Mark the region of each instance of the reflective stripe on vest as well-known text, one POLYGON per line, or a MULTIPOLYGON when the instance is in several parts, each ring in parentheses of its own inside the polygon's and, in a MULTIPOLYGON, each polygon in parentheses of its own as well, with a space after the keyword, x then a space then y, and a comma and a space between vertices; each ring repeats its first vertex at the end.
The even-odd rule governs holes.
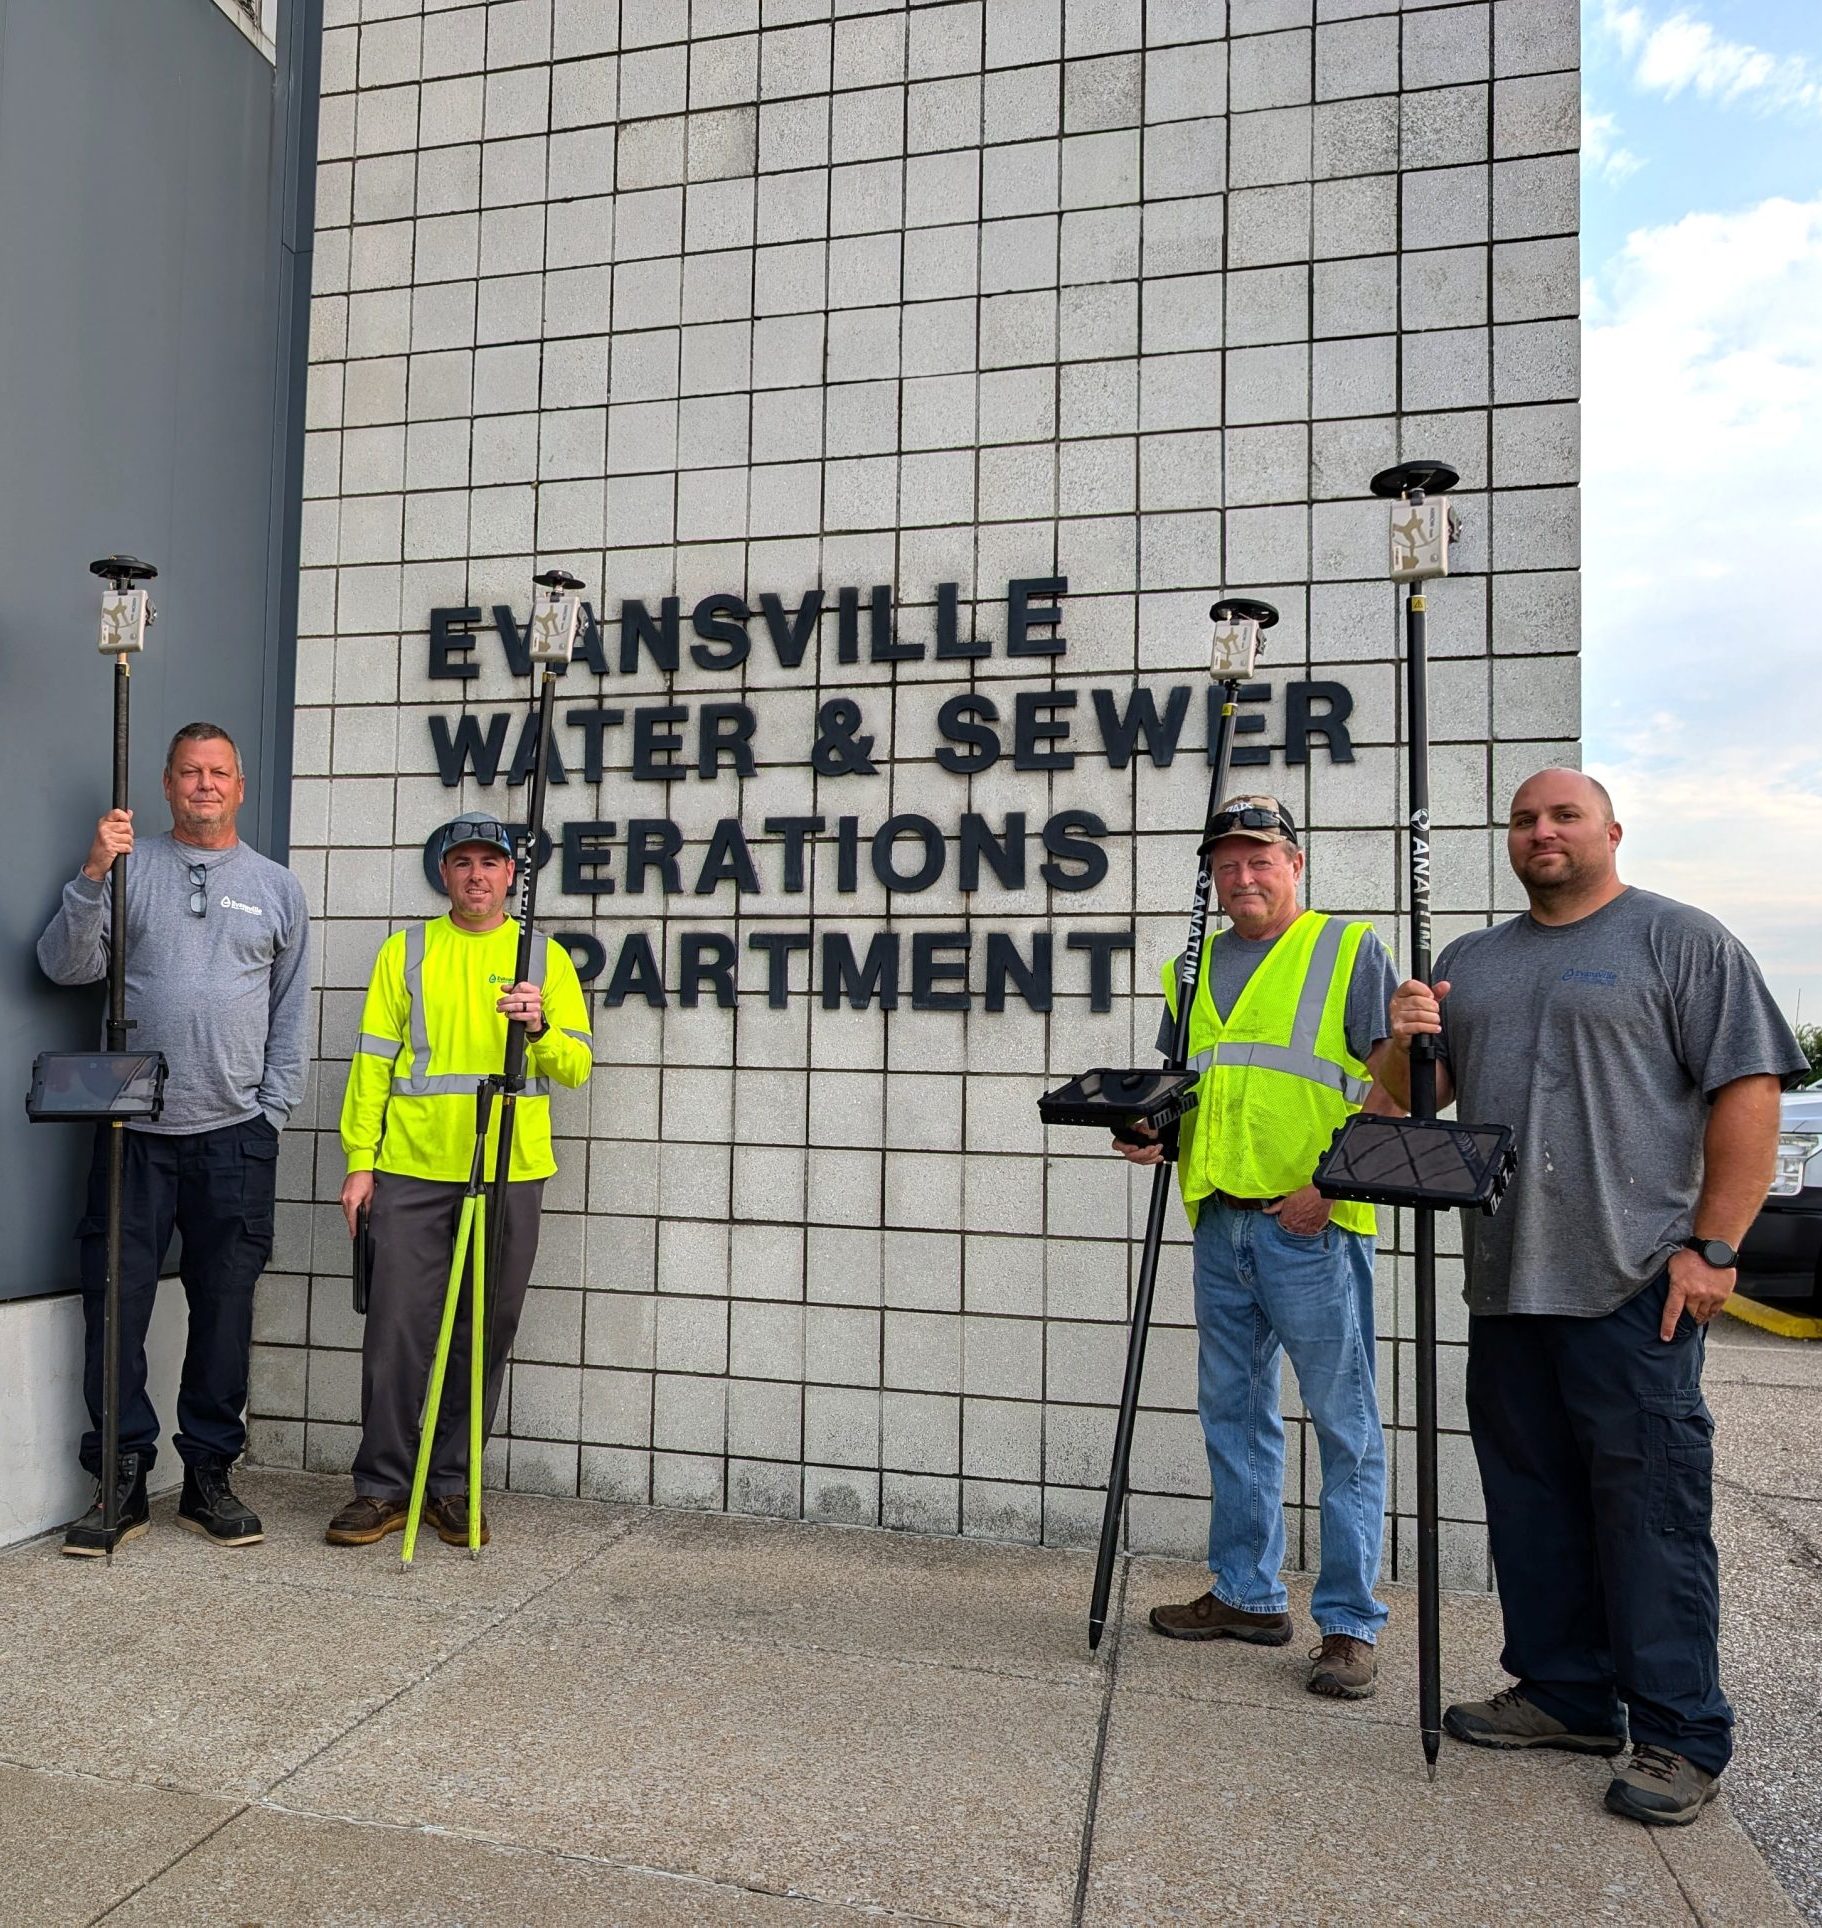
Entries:
MULTIPOLYGON (((1285 1194, 1305 1184, 1322 1151, 1365 1093, 1369 1074, 1346 1042, 1346 1010, 1353 970, 1370 925, 1304 912, 1259 961, 1228 1017, 1223 1019, 1212 996, 1212 978, 1225 936, 1210 941, 1196 985, 1188 1046, 1202 1081, 1180 1145, 1179 1185, 1192 1226, 1211 1192, 1261 1198, 1285 1194)), ((1377 1226, 1372 1206, 1337 1202, 1330 1221, 1343 1231, 1372 1237, 1377 1226)), ((1176 966, 1165 967, 1166 999, 1179 995, 1176 966)))
POLYGON ((1321 1021, 1347 924, 1342 920, 1330 918, 1318 936, 1299 995, 1288 1046, 1226 1041, 1192 1055, 1186 1067, 1200 1074, 1216 1063, 1269 1069, 1308 1080, 1339 1092, 1350 1105, 1362 1105, 1371 1088, 1371 1081, 1356 1078, 1343 1067, 1316 1054, 1321 1021))
MULTIPOLYGON (((414 922, 405 932, 403 975, 409 1008, 413 1070, 409 1077, 393 1076, 393 1089, 407 1095, 475 1095, 480 1081, 479 1074, 428 1074, 431 1050, 424 1008, 423 981, 427 926, 414 922)), ((549 938, 535 945, 529 982, 541 987, 545 977, 549 938)), ((522 1096, 549 1097, 552 1086, 548 1077, 535 1077, 524 1080, 522 1096)))
POLYGON ((394 1077, 394 1087, 415 1095, 428 1093, 432 1088, 427 1072, 431 1051, 423 998, 423 971, 426 943, 426 927, 421 923, 412 923, 405 933, 403 976, 408 1005, 413 1066, 413 1074, 408 1078, 394 1077))

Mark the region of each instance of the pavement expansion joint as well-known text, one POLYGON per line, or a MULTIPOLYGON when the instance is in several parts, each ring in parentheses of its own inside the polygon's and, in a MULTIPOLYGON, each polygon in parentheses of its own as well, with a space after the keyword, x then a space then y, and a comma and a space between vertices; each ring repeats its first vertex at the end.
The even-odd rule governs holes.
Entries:
POLYGON ((1709 1928, 1709 1918, 1669 1855, 1667 1843, 1662 1837, 1666 1831, 1657 1827, 1646 1830, 1651 1838, 1651 1845, 1688 1911, 1688 1920, 1692 1928, 1709 1928))
MULTIPOLYGON (((228 1820, 253 1810, 309 1821, 323 1821, 379 1833, 468 1843, 529 1862, 560 1862, 673 1883, 683 1889, 725 1894, 743 1894, 843 1908, 879 1919, 917 1924, 922 1928, 966 1928, 952 1917, 897 1909, 880 1904, 860 1906, 848 1900, 800 1888, 767 1886, 721 1879, 645 1862, 589 1853, 584 1850, 535 1845, 475 1829, 441 1823, 406 1822, 265 1798, 240 1805, 228 1820)), ((185 1854, 203 1845, 199 1840, 185 1854)))
MULTIPOLYGON (((852 1645, 773 1633, 757 1628, 717 1631, 713 1637, 724 1644, 735 1644, 756 1655, 770 1652, 863 1662, 914 1672, 935 1672, 1059 1686, 1096 1685, 1091 1677, 1068 1674, 1060 1666, 995 1664, 951 1656, 893 1652, 880 1647, 852 1645)), ((566 1613, 565 1618, 577 1624, 647 1632, 650 1623, 637 1602, 628 1602, 619 1613, 604 1605, 566 1613)), ((680 1638, 693 1637, 697 1630, 675 1624, 663 1630, 680 1638)), ((516 1610, 505 1619, 517 1619, 516 1610)))
POLYGON ((165 1876, 206 1845, 248 1810, 250 1803, 241 1802, 236 1804, 210 1828, 160 1865, 151 1869, 126 1892, 119 1896, 99 1913, 89 1918, 86 1928, 98 1928, 158 1880, 165 1876))
POLYGON ((305 1758, 291 1766, 259 1792, 262 1801, 312 1766, 318 1759, 379 1716, 407 1694, 419 1688, 490 1633, 506 1623, 531 1602, 569 1577, 566 1572, 552 1576, 509 1610, 492 1612, 468 1637, 453 1644, 448 1651, 432 1660, 422 1671, 373 1704, 326 1739, 305 1758))
POLYGON ((1415 1711, 1376 1696, 1366 1701, 1350 1702, 1311 1695, 1311 1706, 1259 1694, 1243 1686, 1231 1691, 1221 1684, 1181 1685, 1165 1681, 1143 1681, 1127 1677, 1121 1683, 1122 1695, 1187 1704, 1211 1704, 1251 1712, 1286 1714, 1301 1719, 1339 1720, 1364 1728, 1390 1727, 1415 1730, 1415 1711))
POLYGON ((1118 1683, 1119 1662, 1125 1629, 1125 1611, 1132 1561, 1126 1558, 1121 1565, 1118 1594, 1109 1615, 1113 1638, 1103 1665, 1104 1680, 1088 1789, 1086 1794, 1071 1917, 1072 1928, 1082 1928, 1093 1873, 1095 1829, 1109 1732, 1118 1683))

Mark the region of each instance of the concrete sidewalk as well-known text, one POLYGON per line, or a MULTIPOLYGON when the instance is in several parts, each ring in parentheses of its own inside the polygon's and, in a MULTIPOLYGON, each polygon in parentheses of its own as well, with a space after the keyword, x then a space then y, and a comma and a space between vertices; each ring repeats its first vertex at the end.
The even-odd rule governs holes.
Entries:
MULTIPOLYGON (((396 1549, 331 1550, 319 1536, 343 1482, 249 1471, 243 1487, 269 1526, 263 1548, 223 1553, 176 1529, 169 1500, 112 1571, 34 1543, 0 1561, 0 1922, 243 1923, 832 1924, 866 1917, 964 1923, 1696 1923, 1758 1928, 1795 1918, 1744 1832, 1723 1806, 1682 1832, 1647 1831, 1602 1812, 1603 1764, 1564 1757, 1502 1759, 1448 1745, 1437 1785, 1426 1784, 1413 1719, 1412 1602, 1397 1592, 1379 1699, 1353 1707, 1314 1702, 1303 1690, 1305 1638, 1281 1652, 1164 1643, 1144 1628, 1147 1607, 1200 1590, 1197 1568, 1137 1560, 1123 1574, 1121 1614, 1095 1660, 1083 1640, 1091 1563, 1082 1554, 495 1495, 494 1542, 478 1564, 431 1539, 407 1574, 396 1549)), ((1446 1693, 1496 1686, 1497 1615, 1486 1598, 1446 1600, 1446 1693)))
POLYGON ((1728 1777, 1729 1794, 1739 1815, 1807 1920, 1822 1924, 1822 1343, 1782 1340, 1729 1318, 1711 1327, 1704 1389, 1717 1423, 1715 1533, 1722 1560, 1722 1678, 1737 1711, 1736 1756, 1728 1777))

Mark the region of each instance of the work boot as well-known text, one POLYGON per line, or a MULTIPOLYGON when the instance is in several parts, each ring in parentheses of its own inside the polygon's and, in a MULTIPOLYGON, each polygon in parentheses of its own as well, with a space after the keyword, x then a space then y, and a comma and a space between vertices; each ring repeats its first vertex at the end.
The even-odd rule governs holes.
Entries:
POLYGON ((1604 1804, 1609 1811, 1650 1825, 1673 1826, 1690 1824, 1717 1795, 1719 1777, 1708 1773, 1683 1756, 1651 1744, 1636 1745, 1630 1763, 1615 1775, 1606 1792, 1604 1804))
POLYGON ((1443 1726, 1452 1737, 1467 1744, 1500 1749, 1549 1749, 1614 1757, 1625 1749, 1625 1738, 1620 1732, 1577 1734, 1525 1698, 1516 1687, 1503 1690, 1485 1701, 1453 1704, 1445 1712, 1443 1726))
POLYGON ((1252 1644, 1277 1647, 1287 1644, 1293 1636, 1293 1622, 1287 1613, 1253 1613, 1229 1606, 1210 1591, 1184 1605, 1153 1607, 1148 1620, 1154 1631, 1168 1638, 1198 1641, 1229 1638, 1252 1644))
POLYGON ((376 1543, 392 1532, 403 1530, 407 1520, 407 1508, 403 1502, 359 1494, 342 1507, 332 1518, 325 1532, 325 1540, 331 1545, 358 1546, 376 1543))
MULTIPOLYGON (((434 1527, 440 1539, 448 1545, 464 1548, 469 1546, 467 1495, 450 1495, 426 1501, 425 1517, 434 1527)), ((480 1520, 479 1543, 484 1546, 490 1542, 490 1531, 484 1511, 480 1520)))
POLYGON ((261 1520, 232 1492, 226 1464, 215 1460, 187 1466, 178 1511, 178 1524, 224 1547, 251 1545, 264 1540, 261 1520))
MULTIPOLYGON (((146 1486, 147 1467, 140 1453, 123 1451, 117 1458, 118 1524, 112 1537, 115 1547, 148 1532, 150 1523, 146 1486)), ((81 1519, 67 1527, 61 1550, 66 1556, 91 1558, 106 1556, 111 1538, 104 1525, 103 1486, 98 1479, 95 1501, 81 1519)))
POLYGON ((1342 1633, 1325 1634, 1318 1648, 1311 1650, 1312 1668, 1307 1685, 1309 1692, 1326 1697, 1359 1700, 1373 1696, 1376 1691, 1376 1650, 1373 1643, 1342 1633))

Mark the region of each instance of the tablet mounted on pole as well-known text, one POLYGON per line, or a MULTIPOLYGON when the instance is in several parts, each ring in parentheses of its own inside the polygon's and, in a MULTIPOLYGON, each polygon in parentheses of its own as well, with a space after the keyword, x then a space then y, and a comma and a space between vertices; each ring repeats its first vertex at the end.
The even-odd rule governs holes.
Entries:
MULTIPOLYGON (((111 864, 106 1049, 103 1053, 43 1053, 34 1062, 26 1113, 32 1122, 99 1122, 108 1126, 101 1408, 101 1474, 104 1553, 110 1565, 119 1534, 119 1369, 122 1221, 124 1186, 124 1131, 128 1120, 155 1120, 161 1115, 167 1066, 162 1054, 128 1052, 125 1002, 127 857, 122 853, 111 864)), ((113 657, 112 809, 129 809, 130 660, 144 649, 146 631, 157 617, 144 583, 156 578, 156 568, 130 555, 114 554, 91 563, 90 573, 104 579, 99 640, 100 653, 113 657)))
POLYGON ((1198 1073, 1186 1069, 1191 1014, 1206 936, 1213 875, 1207 837, 1226 794, 1240 688, 1253 675, 1264 631, 1278 623, 1278 612, 1271 604, 1245 597, 1224 597, 1212 606, 1211 678, 1221 687, 1223 699, 1185 949, 1177 964, 1178 994, 1166 1067, 1123 1070, 1097 1067, 1040 1098, 1039 1114, 1046 1124, 1099 1126, 1126 1143, 1163 1142, 1164 1156, 1154 1168, 1089 1616, 1088 1644, 1094 1650, 1102 1639, 1120 1540, 1138 1399, 1181 1118, 1195 1107, 1198 1073))
MULTIPOLYGON (((1416 1317, 1416 1446, 1420 1727, 1428 1775, 1434 1780, 1441 1733, 1435 1230, 1436 1210, 1465 1207, 1493 1211, 1513 1171, 1512 1131, 1507 1127, 1459 1125, 1436 1120, 1436 1067, 1433 1040, 1421 1036, 1411 1044, 1411 1115, 1404 1119, 1358 1113, 1343 1125, 1315 1170, 1314 1183, 1325 1198, 1412 1207, 1416 1317)), ((1422 585, 1448 574, 1450 543, 1459 526, 1446 494, 1460 481, 1452 466, 1435 461, 1411 461, 1373 476, 1371 493, 1390 502, 1390 576, 1407 587, 1406 616, 1411 973, 1426 986, 1432 979, 1431 904, 1432 853, 1428 769, 1426 600, 1422 585)))

